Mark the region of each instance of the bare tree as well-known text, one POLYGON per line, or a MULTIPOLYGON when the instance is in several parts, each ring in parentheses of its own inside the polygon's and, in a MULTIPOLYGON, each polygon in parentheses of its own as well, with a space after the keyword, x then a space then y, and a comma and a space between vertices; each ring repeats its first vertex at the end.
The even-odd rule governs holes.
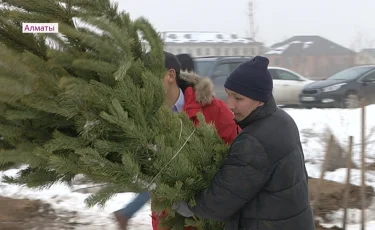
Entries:
POLYGON ((350 48, 355 51, 358 52, 361 50, 368 48, 372 48, 375 47, 375 39, 374 39, 366 33, 362 31, 358 30, 353 40, 350 48))

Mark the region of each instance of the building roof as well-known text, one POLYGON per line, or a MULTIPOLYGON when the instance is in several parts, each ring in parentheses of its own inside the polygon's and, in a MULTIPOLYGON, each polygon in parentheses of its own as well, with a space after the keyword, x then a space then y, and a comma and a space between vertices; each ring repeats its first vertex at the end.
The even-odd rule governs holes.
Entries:
POLYGON ((295 56, 314 56, 335 55, 341 55, 354 54, 355 52, 347 48, 333 42, 322 37, 318 36, 294 36, 282 42, 272 45, 270 50, 265 55, 272 55, 295 56))
POLYGON ((259 43, 249 38, 240 37, 235 34, 229 34, 218 32, 204 32, 182 31, 166 31, 161 33, 162 38, 166 44, 191 43, 230 43, 228 44, 237 43, 247 44, 252 43, 259 43))

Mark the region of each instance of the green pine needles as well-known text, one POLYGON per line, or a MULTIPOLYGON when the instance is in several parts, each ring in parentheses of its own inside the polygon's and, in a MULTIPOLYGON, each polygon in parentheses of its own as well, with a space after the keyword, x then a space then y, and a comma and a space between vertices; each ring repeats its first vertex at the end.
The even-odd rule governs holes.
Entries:
POLYGON ((218 135, 213 125, 204 123, 204 118, 200 115, 201 126, 195 127, 184 113, 176 114, 164 105, 164 91, 161 80, 165 73, 162 39, 146 19, 131 20, 127 13, 118 11, 116 4, 111 4, 109 0, 3 0, 4 7, 0 11, 0 169, 13 164, 25 164, 29 166, 16 177, 5 177, 7 182, 42 188, 58 182, 70 182, 77 174, 84 174, 94 182, 106 185, 86 200, 89 205, 103 204, 116 193, 151 191, 153 206, 157 211, 168 209, 169 214, 164 224, 172 229, 182 229, 187 223, 202 229, 222 229, 222 223, 182 217, 169 208, 176 202, 186 199, 193 206, 195 195, 207 187, 226 155, 228 148, 218 135), (22 34, 22 22, 49 22, 59 23, 59 34, 22 34), (96 30, 79 26, 83 24, 89 25, 96 30), (152 53, 146 56, 148 48, 152 53))

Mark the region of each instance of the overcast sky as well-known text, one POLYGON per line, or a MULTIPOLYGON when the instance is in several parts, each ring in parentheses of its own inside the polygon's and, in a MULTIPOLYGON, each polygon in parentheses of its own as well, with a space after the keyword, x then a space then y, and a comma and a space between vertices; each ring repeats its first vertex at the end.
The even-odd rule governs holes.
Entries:
MULTIPOLYGON (((255 23, 258 28, 257 40, 269 45, 294 35, 320 35, 349 48, 371 46, 375 48, 375 0, 255 0, 255 23)), ((129 12, 133 18, 144 16, 160 31, 214 31, 237 34, 243 36, 249 33, 249 20, 247 14, 248 0, 132 0, 116 0, 122 10, 129 12)))

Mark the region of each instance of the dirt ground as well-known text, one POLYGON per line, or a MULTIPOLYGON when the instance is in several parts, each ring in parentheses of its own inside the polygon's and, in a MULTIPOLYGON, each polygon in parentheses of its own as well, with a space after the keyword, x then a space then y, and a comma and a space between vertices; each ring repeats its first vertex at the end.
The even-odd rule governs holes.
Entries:
MULTIPOLYGON (((344 208, 343 199, 345 188, 345 184, 338 183, 336 182, 323 180, 319 187, 319 179, 309 179, 309 187, 310 197, 312 202, 315 207, 315 215, 326 219, 326 214, 339 209, 344 208), (320 195, 318 203, 316 200, 318 193, 320 195)), ((361 209, 361 189, 359 186, 351 185, 349 191, 348 208, 355 209, 361 209)), ((369 206, 372 202, 374 195, 374 189, 370 186, 366 186, 366 196, 367 202, 365 203, 369 206)))
POLYGON ((75 229, 74 217, 77 215, 73 212, 67 212, 58 214, 52 209, 50 205, 37 200, 19 199, 13 199, 4 197, 0 197, 0 230, 29 230, 33 229, 38 230, 51 230, 55 229, 64 230, 71 230, 75 229))
MULTIPOLYGON (((78 213, 72 212, 65 212, 53 210, 50 205, 37 200, 19 199, 15 199, 0 197, 0 229, 3 230, 48 230, 73 230, 82 224, 75 222, 78 213)), ((342 197, 345 186, 346 185, 330 181, 323 181, 320 188, 318 188, 318 179, 310 179, 309 182, 310 195, 313 202, 320 190, 320 201, 316 206, 317 211, 316 215, 325 219, 325 214, 329 213, 332 211, 342 208, 342 197)), ((360 208, 360 187, 352 185, 350 190, 349 207, 352 208, 360 208)), ((368 203, 370 203, 374 195, 374 191, 372 187, 368 187, 367 190, 368 203)), ((327 228, 321 227, 317 221, 317 230, 341 230, 337 227, 327 228)))
POLYGON ((316 226, 317 226, 316 230, 341 230, 343 229, 336 226, 330 228, 326 228, 322 226, 317 224, 316 226))

